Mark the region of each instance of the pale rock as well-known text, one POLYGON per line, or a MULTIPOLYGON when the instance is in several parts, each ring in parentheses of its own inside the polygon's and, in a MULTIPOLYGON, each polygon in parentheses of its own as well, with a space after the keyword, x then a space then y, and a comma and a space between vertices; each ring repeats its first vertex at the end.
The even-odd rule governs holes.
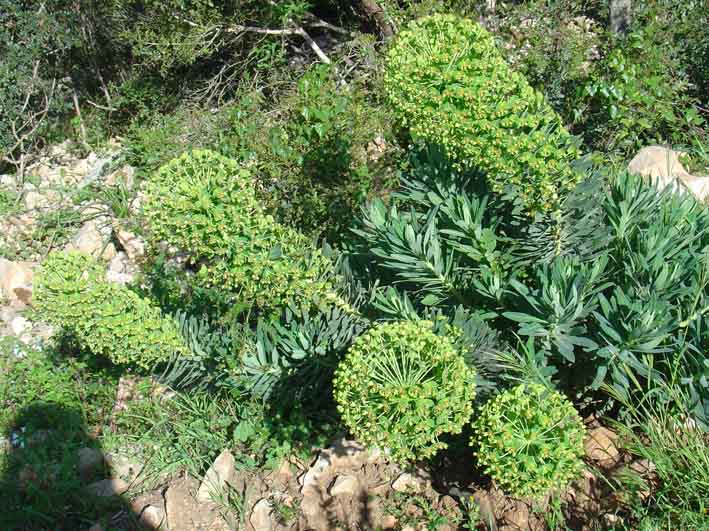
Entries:
POLYGON ((165 510, 167 517, 167 528, 171 531, 193 531, 197 530, 204 531, 229 531, 230 527, 220 515, 218 506, 212 503, 203 504, 197 501, 193 495, 199 483, 191 478, 184 478, 172 483, 165 493, 165 510))
POLYGON ((118 496, 126 492, 130 485, 121 479, 113 478, 115 479, 106 479, 93 483, 86 488, 93 495, 99 497, 105 497, 118 496))
POLYGON ((0 176, 0 185, 3 186, 7 187, 12 188, 16 186, 16 181, 14 175, 4 174, 0 176))
POLYGON ((410 473, 402 473, 393 481, 391 486, 394 491, 399 492, 418 493, 424 491, 424 486, 422 480, 410 473))
POLYGON ((89 529, 89 531, 105 531, 104 527, 99 523, 94 523, 89 529))
POLYGON ((35 210, 49 206, 49 201, 44 195, 39 192, 35 191, 27 191, 24 196, 24 205, 27 210, 35 210))
POLYGON ((121 185, 128 189, 133 189, 135 182, 135 168, 129 165, 126 165, 108 175, 105 180, 106 185, 111 186, 116 186, 121 185))
POLYGON ((615 443, 617 436, 614 432, 602 426, 588 430, 584 443, 586 455, 591 459, 604 466, 611 466, 617 463, 619 456, 619 452, 615 443))
POLYGON ((354 476, 347 475, 337 476, 329 490, 330 496, 357 496, 361 491, 358 479, 354 476))
POLYGON ((249 521, 254 530, 255 531, 270 531, 274 528, 271 516, 272 514, 272 507, 270 502, 265 498, 263 498, 254 505, 250 516, 249 521))
POLYGON ((10 323, 10 328, 15 336, 21 336, 23 333, 31 328, 31 322, 27 319, 21 316, 15 316, 10 323))
POLYGON ((139 517, 139 523, 145 528, 152 530, 159 530, 164 523, 166 519, 165 511, 153 505, 149 505, 142 510, 139 517))
POLYGON ((111 453, 106 453, 103 458, 111 477, 132 482, 136 480, 143 470, 144 466, 137 458, 126 455, 122 453, 113 452, 111 453))
POLYGON ((3 297, 11 301, 16 300, 20 300, 24 303, 27 299, 27 290, 29 290, 31 296, 31 286, 33 278, 33 273, 34 263, 26 262, 13 262, 0 257, 0 287, 3 297))
POLYGON ((204 503, 215 499, 229 484, 233 483, 234 477, 236 473, 236 463, 234 457, 229 450, 224 450, 216 459, 205 475, 197 493, 197 501, 204 503))
POLYGON ((382 529, 386 531, 396 529, 398 522, 397 518, 392 515, 387 515, 382 518, 380 525, 382 529))
POLYGON ((78 468, 80 477, 84 481, 88 481, 99 471, 103 464, 104 460, 104 455, 100 450, 93 448, 85 447, 79 449, 77 453, 78 459, 78 468))
POLYGON ((110 260, 106 275, 106 280, 124 285, 133 282, 135 278, 135 268, 124 251, 120 251, 110 260))
POLYGON ((145 242, 140 237, 133 233, 122 229, 118 229, 116 234, 118 240, 128 256, 131 260, 135 261, 145 255, 145 242))
POLYGON ((110 224, 106 224, 105 220, 98 218, 97 219, 88 221, 81 227, 74 237, 65 248, 66 251, 74 250, 110 261, 116 254, 115 246, 111 242, 107 242, 110 235, 110 224))
POLYGON ((331 461, 328 455, 321 451, 318 456, 314 464, 300 477, 301 493, 304 493, 308 489, 316 488, 318 484, 318 478, 331 466, 331 461))
POLYGON ((650 178, 657 188, 661 190, 669 187, 676 192, 689 191, 698 201, 705 201, 709 196, 709 177, 703 177, 691 175, 682 164, 680 160, 681 152, 660 146, 650 146, 641 149, 628 165, 628 172, 650 178))

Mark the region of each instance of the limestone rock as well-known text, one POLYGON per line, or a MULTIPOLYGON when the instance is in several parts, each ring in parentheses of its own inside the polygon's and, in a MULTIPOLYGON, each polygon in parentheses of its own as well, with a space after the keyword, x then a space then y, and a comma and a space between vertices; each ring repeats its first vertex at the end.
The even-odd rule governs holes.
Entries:
POLYGON ((24 194, 24 205, 27 210, 31 211, 36 210, 41 208, 45 208, 49 206, 49 199, 39 192, 35 191, 29 191, 24 194))
POLYGON ((358 479, 354 476, 350 475, 341 475, 336 478, 330 488, 329 491, 331 496, 357 496, 361 491, 358 479))
POLYGON ((105 479, 91 484, 87 488, 92 495, 100 497, 108 497, 121 495, 127 491, 130 485, 121 479, 105 479))
POLYGON ((193 493, 197 490, 198 482, 191 478, 184 478, 169 486, 165 494, 165 505, 167 517, 167 528, 171 531, 192 531, 196 530, 205 531, 229 531, 230 527, 219 513, 218 507, 213 503, 201 504, 195 499, 193 493))
POLYGON ((129 259, 134 261, 144 256, 145 252, 145 242, 140 237, 133 233, 119 228, 117 231, 117 238, 121 245, 124 249, 129 259))
POLYGON ((255 531, 270 531, 274 528, 271 516, 272 514, 272 507, 268 499, 262 498, 254 505, 250 516, 249 521, 254 530, 255 531))
POLYGON ((133 189, 135 182, 135 168, 129 165, 126 165, 121 168, 109 174, 105 179, 106 186, 123 186, 128 189, 133 189))
POLYGON ((111 476, 122 480, 133 482, 138 478, 143 470, 144 466, 137 458, 120 453, 113 452, 105 454, 104 459, 105 464, 108 469, 111 476))
POLYGON ((641 149, 628 165, 628 172, 646 177, 652 180, 656 187, 661 190, 669 187, 673 190, 679 192, 687 191, 694 195, 698 200, 703 201, 709 197, 709 177, 702 177, 691 175, 682 164, 680 160, 681 152, 660 146, 650 146, 641 149))
POLYGON ((126 253, 120 250, 110 261, 106 274, 106 280, 125 285, 134 281, 137 269, 134 264, 131 263, 126 253))
POLYGON ((616 446, 615 442, 617 435, 607 428, 600 426, 588 431, 584 444, 585 451, 588 457, 604 467, 611 466, 618 463, 619 457, 619 452, 616 446))
POLYGON ((110 261, 116 254, 115 248, 109 240, 111 231, 110 224, 106 224, 105 220, 98 218, 86 222, 79 230, 72 240, 65 248, 67 250, 74 250, 110 261))
POLYGON ((85 447, 79 449, 77 453, 78 459, 78 468, 81 479, 86 482, 92 478, 99 471, 103 464, 104 460, 103 454, 100 450, 93 448, 85 447))
POLYGON ((197 493, 197 500, 202 503, 207 502, 218 496, 228 485, 232 483, 236 473, 234 457, 229 450, 224 450, 216 459, 205 475, 197 493))
POLYGON ((398 492, 418 493, 424 491, 424 485, 422 480, 410 473, 401 473, 392 483, 392 489, 398 492))
POLYGON ((28 262, 13 262, 0 257, 0 287, 2 296, 10 301, 19 300, 25 303, 31 299, 31 287, 33 276, 33 269, 35 264, 28 262))
POLYGON ((31 322, 25 318, 21 316, 15 316, 10 323, 10 328, 13 334, 18 337, 31 328, 31 322))

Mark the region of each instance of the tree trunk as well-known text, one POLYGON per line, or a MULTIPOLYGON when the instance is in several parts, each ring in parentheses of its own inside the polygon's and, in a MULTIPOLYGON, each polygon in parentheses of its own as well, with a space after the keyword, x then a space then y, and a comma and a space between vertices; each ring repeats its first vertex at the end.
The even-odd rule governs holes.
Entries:
POLYGON ((386 14, 382 7, 374 0, 361 0, 362 6, 366 14, 374 19, 382 35, 386 39, 391 38, 394 34, 394 30, 387 20, 386 14))
POLYGON ((618 35, 627 33, 632 20, 632 15, 631 0, 610 0, 610 28, 612 32, 618 35))

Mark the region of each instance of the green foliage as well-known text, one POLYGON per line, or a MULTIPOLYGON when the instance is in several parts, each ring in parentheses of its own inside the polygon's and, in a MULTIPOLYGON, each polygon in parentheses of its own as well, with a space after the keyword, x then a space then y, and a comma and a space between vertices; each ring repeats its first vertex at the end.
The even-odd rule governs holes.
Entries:
POLYGON ((598 65, 588 81, 578 87, 579 101, 574 117, 589 144, 604 151, 618 151, 630 153, 648 144, 657 143, 689 144, 693 134, 701 133, 704 120, 691 94, 691 85, 686 73, 682 71, 677 51, 671 46, 668 51, 665 33, 657 22, 650 22, 629 35, 624 42, 617 44, 598 65))
POLYGON ((543 96, 530 87, 522 75, 510 70, 496 47, 491 35, 477 23, 453 16, 435 15, 411 23, 398 37, 389 50, 385 73, 385 88, 390 101, 401 122, 410 129, 413 136, 443 147, 448 155, 464 166, 478 167, 486 172, 492 189, 496 192, 502 192, 512 187, 531 212, 553 210, 561 199, 581 177, 573 172, 568 164, 579 155, 571 137, 562 126, 560 118, 544 100, 543 96))
POLYGON ((475 371, 469 367, 447 338, 433 334, 430 321, 403 321, 377 325, 356 340, 337 369, 334 382, 335 398, 345 424, 360 441, 389 449, 393 458, 402 461, 428 458, 448 445, 439 439, 444 434, 460 432, 472 413, 472 401, 475 396, 475 371))
POLYGON ((4 529, 42 529, 49 525, 75 529, 88 519, 94 521, 107 511, 118 510, 116 501, 101 502, 87 496, 78 473, 78 449, 86 446, 95 447, 97 443, 89 437, 88 426, 102 425, 115 397, 115 381, 107 380, 100 374, 87 372, 87 366, 74 359, 54 359, 57 353, 52 351, 39 351, 8 338, 1 338, 0 343, 0 440, 0 490, 3 500, 0 526, 4 529))
POLYGON ((102 265, 88 256, 75 252, 54 252, 45 259, 35 281, 34 296, 35 306, 41 318, 51 323, 65 328, 77 337, 79 342, 95 354, 104 356, 117 364, 129 364, 145 370, 174 356, 188 352, 173 320, 163 317, 159 309, 127 288, 105 281, 102 265))
POLYGON ((616 494, 630 513, 635 529, 706 529, 709 525, 709 435, 706 431, 692 426, 687 419, 688 411, 683 407, 687 402, 676 389, 669 389, 672 401, 656 402, 652 392, 648 393, 640 404, 625 404, 630 414, 621 422, 613 423, 624 449, 646 467, 625 467, 617 475, 616 494))
POLYGON ((533 0, 519 3, 498 3, 495 17, 488 23, 501 45, 500 49, 512 67, 526 78, 531 86, 543 93, 547 100, 562 117, 565 124, 571 123, 577 101, 576 92, 579 86, 587 83, 601 52, 605 36, 603 29, 605 22, 594 19, 593 6, 574 0, 533 0))
POLYGON ((314 249, 306 238, 294 230, 278 223, 264 212, 255 194, 255 184, 248 170, 232 160, 207 150, 197 150, 182 155, 161 168, 147 185, 144 212, 150 227, 152 242, 165 242, 190 256, 197 269, 195 280, 203 286, 217 286, 234 292, 238 303, 247 307, 254 305, 264 308, 281 306, 289 299, 307 300, 327 294, 327 282, 323 279, 331 265, 319 250, 314 249))
POLYGON ((473 425, 475 432, 471 444, 477 448, 476 457, 485 470, 505 492, 517 497, 540 498, 553 491, 562 489, 571 481, 579 477, 583 468, 584 442, 585 430, 581 419, 571 403, 559 393, 537 384, 526 385, 522 384, 503 393, 484 405, 473 425))
POLYGON ((455 171, 434 153, 413 161, 413 172, 403 179, 403 188, 390 208, 377 201, 365 210, 350 249, 351 262, 360 275, 407 292, 405 300, 389 298, 382 301, 393 313, 416 315, 434 307, 449 317, 460 306, 478 315, 510 345, 522 345, 521 353, 491 357, 510 374, 533 374, 541 381, 553 381, 572 392, 591 393, 606 381, 632 395, 637 381, 668 381, 676 363, 683 371, 679 380, 688 390, 697 419, 707 419, 709 386, 706 379, 706 306, 707 268, 706 249, 709 226, 708 212, 691 197, 660 192, 637 177, 624 173, 608 176, 608 184, 594 173, 565 199, 556 217, 525 222, 512 203, 481 188, 478 175, 455 171), (673 359, 678 351, 681 361, 673 359))
POLYGON ((356 313, 337 307, 323 307, 313 310, 307 307, 287 307, 279 321, 260 320, 251 341, 247 342, 243 351, 241 373, 239 379, 240 384, 254 396, 289 403, 294 401, 302 403, 320 402, 329 392, 328 387, 337 364, 343 354, 353 341, 366 327, 367 321, 356 313))

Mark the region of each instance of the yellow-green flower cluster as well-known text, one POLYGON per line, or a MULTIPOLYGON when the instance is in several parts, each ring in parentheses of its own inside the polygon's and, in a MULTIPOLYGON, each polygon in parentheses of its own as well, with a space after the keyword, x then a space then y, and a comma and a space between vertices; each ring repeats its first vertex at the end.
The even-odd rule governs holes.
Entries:
POLYGON ((337 369, 334 382, 334 393, 342 419, 357 439, 365 443, 389 449, 393 458, 400 461, 407 461, 430 457, 447 445, 438 438, 443 434, 460 432, 472 413, 472 402, 475 396, 475 371, 469 367, 448 339, 433 332, 431 323, 426 321, 405 321, 376 325, 356 340, 337 369))
POLYGON ((558 392, 550 390, 539 384, 522 384, 497 396, 484 406, 473 425, 475 432, 470 444, 478 448, 476 452, 477 459, 484 469, 506 493, 519 497, 540 498, 552 491, 563 489, 568 483, 582 475, 585 431, 582 420, 569 400, 558 392))
POLYGON ((103 268, 94 258, 78 252, 56 252, 50 254, 44 262, 35 280, 33 296, 34 305, 42 318, 52 324, 63 327, 75 335, 79 342, 95 354, 105 356, 115 363, 135 366, 141 369, 150 369, 157 363, 166 361, 174 355, 187 354, 188 350, 175 322, 161 314, 160 309, 123 286, 105 281, 103 268))
POLYGON ((170 161, 157 172, 147 185, 144 211, 154 242, 165 242, 188 254, 199 267, 196 278, 202 286, 221 287, 236 293, 240 301, 262 307, 279 306, 288 298, 308 300, 326 293, 327 285, 323 278, 330 269, 329 260, 302 235, 291 228, 278 224, 271 216, 266 214, 258 200, 250 172, 231 159, 207 150, 195 150, 170 161))
POLYGON ((540 94, 531 87, 523 76, 511 70, 497 49, 491 35, 476 22, 450 15, 433 15, 410 23, 388 50, 384 82, 387 95, 398 117, 414 136, 441 147, 461 166, 475 167, 486 172, 490 186, 495 192, 502 192, 510 184, 530 212, 553 210, 565 192, 573 188, 580 178, 570 167, 570 161, 578 157, 578 149, 570 134, 563 128, 560 118, 540 94))

